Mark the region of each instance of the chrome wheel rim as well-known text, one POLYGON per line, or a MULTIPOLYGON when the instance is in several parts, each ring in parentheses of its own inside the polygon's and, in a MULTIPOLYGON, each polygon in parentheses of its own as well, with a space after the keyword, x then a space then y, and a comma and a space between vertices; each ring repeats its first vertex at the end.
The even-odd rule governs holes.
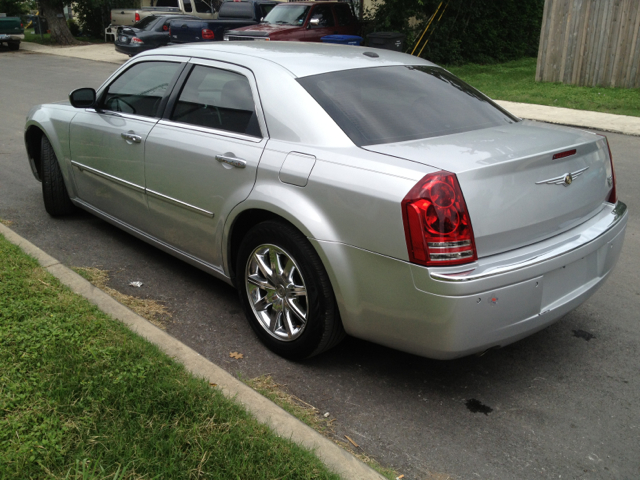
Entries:
POLYGON ((308 316, 308 308, 307 289, 299 268, 292 256, 276 245, 265 244, 257 247, 251 254, 247 263, 245 274, 245 280, 246 290, 251 307, 262 328, 272 336, 281 341, 292 341, 299 337, 303 332, 307 324, 308 316))

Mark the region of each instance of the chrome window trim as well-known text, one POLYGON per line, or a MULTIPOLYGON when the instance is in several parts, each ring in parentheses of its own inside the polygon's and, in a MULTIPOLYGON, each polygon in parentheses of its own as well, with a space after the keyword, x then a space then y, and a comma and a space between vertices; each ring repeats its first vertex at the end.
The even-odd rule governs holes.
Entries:
POLYGON ((431 278, 435 280, 447 282, 466 282, 479 280, 528 268, 565 255, 582 248, 598 240, 599 238, 608 233, 624 218, 627 212, 627 206, 622 202, 618 201, 611 213, 613 217, 607 227, 597 234, 580 244, 568 249, 563 249, 559 252, 555 249, 550 251, 533 257, 521 262, 491 269, 485 272, 474 275, 463 275, 467 272, 455 273, 439 273, 432 271, 429 272, 431 278))
POLYGON ((118 112, 107 110, 99 110, 92 108, 87 108, 84 112, 91 113, 95 113, 101 115, 105 115, 118 117, 130 120, 134 120, 143 122, 153 124, 157 123, 160 117, 156 116, 152 117, 132 114, 122 112, 118 112))
POLYGON ((145 193, 145 187, 136 184, 114 176, 91 167, 82 164, 72 159, 70 163, 81 171, 86 171, 93 174, 134 190, 140 193, 145 193))
POLYGON ((198 126, 186 123, 171 121, 173 120, 162 119, 157 122, 160 125, 195 131, 203 133, 213 134, 226 137, 233 138, 239 140, 246 141, 258 144, 262 142, 264 138, 262 137, 257 137, 224 130, 220 130, 211 128, 198 126))
POLYGON ((205 216, 212 218, 214 217, 214 213, 208 211, 190 204, 174 198, 146 188, 146 193, 153 197, 167 202, 186 209, 205 216))

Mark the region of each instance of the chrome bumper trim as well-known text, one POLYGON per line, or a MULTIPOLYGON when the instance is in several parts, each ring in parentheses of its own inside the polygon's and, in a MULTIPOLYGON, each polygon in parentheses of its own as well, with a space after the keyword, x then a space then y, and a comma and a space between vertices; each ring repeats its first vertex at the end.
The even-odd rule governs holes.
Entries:
POLYGON ((592 243, 602 236, 606 234, 622 220, 627 212, 627 206, 623 202, 618 201, 611 213, 613 217, 608 225, 596 235, 577 245, 559 251, 555 249, 528 259, 522 262, 488 269, 489 270, 473 275, 474 270, 460 273, 439 273, 431 271, 429 273, 431 278, 435 280, 447 282, 466 282, 479 280, 503 274, 509 273, 536 265, 570 253, 592 243))
POLYGON ((176 199, 152 190, 146 188, 146 193, 151 196, 194 212, 208 217, 212 218, 214 217, 214 213, 208 211, 176 199))
POLYGON ((114 176, 88 166, 84 165, 72 160, 70 163, 81 171, 86 171, 100 177, 104 178, 113 182, 129 188, 141 193, 145 193, 145 187, 136 184, 114 176))

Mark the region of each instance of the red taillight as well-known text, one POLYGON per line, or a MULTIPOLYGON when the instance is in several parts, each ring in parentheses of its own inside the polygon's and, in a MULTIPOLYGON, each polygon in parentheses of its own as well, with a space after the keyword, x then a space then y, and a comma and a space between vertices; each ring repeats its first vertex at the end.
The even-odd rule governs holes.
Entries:
POLYGON ((614 166, 613 160, 608 140, 609 139, 604 135, 608 150, 611 169, 611 176, 607 178, 607 182, 610 182, 612 188, 608 197, 607 202, 613 204, 617 203, 617 199, 616 182, 614 166))
POLYGON ((411 262, 428 266, 445 266, 463 264, 477 260, 474 236, 466 204, 455 174, 447 172, 440 172, 427 175, 415 185, 402 201, 402 211, 409 258, 411 262))
POLYGON ((203 40, 212 40, 215 38, 214 33, 212 30, 208 29, 202 29, 201 36, 203 40))
POLYGON ((139 22, 141 18, 140 19, 140 14, 136 12, 135 15, 135 22, 139 22))
POLYGON ((143 44, 144 42, 140 39, 138 37, 134 37, 131 39, 131 43, 143 44))

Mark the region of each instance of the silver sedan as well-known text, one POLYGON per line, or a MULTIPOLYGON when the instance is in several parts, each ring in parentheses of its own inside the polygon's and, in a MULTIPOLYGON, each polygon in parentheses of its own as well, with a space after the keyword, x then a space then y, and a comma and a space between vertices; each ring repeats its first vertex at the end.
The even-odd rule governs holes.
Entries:
POLYGON ((54 217, 82 208, 236 287, 252 329, 268 348, 287 358, 302 359, 330 349, 347 334, 420 355, 448 359, 507 345, 553 323, 590 297, 612 271, 621 251, 628 216, 625 205, 617 199, 614 169, 606 138, 585 131, 524 121, 501 109, 487 97, 438 66, 410 55, 362 47, 286 42, 229 42, 164 48, 141 54, 120 67, 97 91, 86 87, 70 93, 70 101, 37 106, 28 114, 24 139, 33 173, 42 183, 45 209, 54 217))

